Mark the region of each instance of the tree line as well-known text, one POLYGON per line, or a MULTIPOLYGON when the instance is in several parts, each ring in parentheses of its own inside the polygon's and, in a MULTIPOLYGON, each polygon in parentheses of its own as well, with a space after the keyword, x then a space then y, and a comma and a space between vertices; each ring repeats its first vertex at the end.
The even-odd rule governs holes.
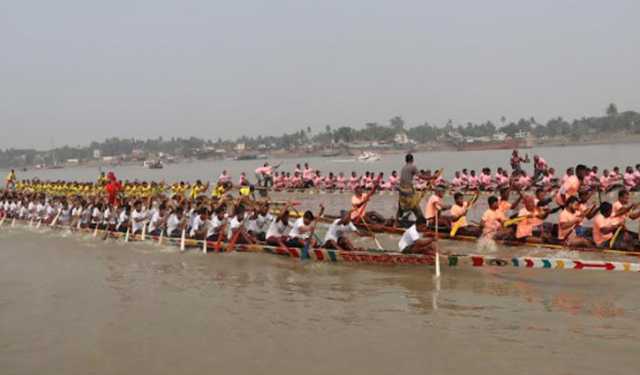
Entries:
POLYGON ((173 137, 166 139, 162 137, 144 140, 132 138, 108 138, 101 142, 95 141, 84 147, 74 147, 66 146, 47 151, 38 151, 31 149, 12 149, 0 150, 0 167, 5 167, 61 163, 68 159, 86 160, 93 158, 95 149, 103 156, 129 155, 135 150, 140 150, 145 153, 163 153, 186 157, 196 156, 204 150, 233 150, 238 143, 243 143, 247 150, 294 149, 316 145, 325 148, 331 145, 364 142, 393 143, 397 133, 405 133, 411 140, 422 144, 432 142, 445 143, 454 141, 452 135, 459 135, 463 137, 490 137, 500 132, 512 137, 521 132, 527 132, 538 138, 554 138, 563 137, 567 140, 575 142, 601 134, 630 133, 640 134, 640 113, 632 111, 619 112, 615 104, 610 104, 603 115, 598 117, 585 117, 568 121, 560 117, 550 119, 546 124, 539 123, 532 117, 509 122, 505 117, 501 117, 498 124, 492 122, 457 124, 450 120, 440 127, 426 122, 408 128, 401 116, 395 116, 385 124, 370 122, 359 128, 326 125, 317 131, 308 126, 296 131, 283 134, 279 136, 243 136, 233 140, 173 137))

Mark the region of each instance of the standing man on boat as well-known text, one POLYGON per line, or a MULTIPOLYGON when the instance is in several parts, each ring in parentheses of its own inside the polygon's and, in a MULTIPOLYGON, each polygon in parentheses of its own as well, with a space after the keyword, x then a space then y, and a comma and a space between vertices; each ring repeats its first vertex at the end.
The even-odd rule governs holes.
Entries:
POLYGON ((401 170, 398 190, 399 194, 398 210, 396 215, 395 222, 397 224, 400 218, 407 212, 413 213, 416 219, 424 217, 419 205, 422 198, 422 194, 417 193, 414 186, 414 178, 419 172, 417 168, 414 164, 414 158, 412 154, 407 154, 405 157, 405 165, 401 170))
POLYGON ((6 183, 5 185, 7 190, 15 190, 15 187, 17 180, 16 174, 14 169, 11 169, 11 170, 7 176, 6 179, 6 183))

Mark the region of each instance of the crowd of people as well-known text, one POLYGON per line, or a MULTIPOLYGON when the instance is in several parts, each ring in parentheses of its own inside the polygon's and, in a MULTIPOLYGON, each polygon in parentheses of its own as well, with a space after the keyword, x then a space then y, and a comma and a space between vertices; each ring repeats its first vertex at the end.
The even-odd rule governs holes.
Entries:
POLYGON ((581 165, 567 169, 563 178, 556 178, 554 169, 538 155, 533 156, 533 173, 529 175, 520 167, 529 160, 514 151, 510 161, 512 172, 499 167, 493 177, 489 168, 483 168, 478 176, 473 170, 455 171, 452 181, 445 181, 441 171, 420 170, 409 153, 399 174, 394 170, 386 181, 383 173, 366 172, 361 177, 354 173, 348 180, 341 174, 330 173, 325 177, 306 163, 296 168, 291 177, 266 163, 256 171, 263 187, 340 189, 353 192, 351 206, 330 220, 323 217, 324 207, 316 214, 308 210, 291 219, 292 207, 286 206, 275 211, 269 200, 256 200, 254 187, 243 172, 236 186, 225 170, 213 185, 199 181, 192 183, 137 182, 119 181, 113 173, 102 174, 96 183, 56 181, 18 180, 14 171, 7 178, 6 188, 0 194, 0 217, 47 224, 68 225, 73 228, 95 228, 134 233, 145 232, 213 241, 227 241, 233 238, 234 243, 261 243, 284 247, 321 246, 343 250, 357 249, 349 238, 351 231, 364 236, 388 227, 406 229, 399 242, 399 251, 421 253, 434 251, 433 231, 447 231, 449 237, 460 235, 489 238, 495 240, 544 242, 582 248, 607 248, 638 250, 638 234, 627 229, 627 223, 640 218, 639 205, 631 202, 630 192, 640 187, 640 165, 628 167, 622 175, 617 167, 598 173, 598 168, 581 165), (398 192, 398 208, 395 215, 389 218, 367 208, 375 192, 385 189, 398 192), (495 192, 486 199, 486 209, 477 223, 466 218, 479 201, 480 191, 495 192), (315 227, 321 219, 330 225, 323 241, 315 236, 315 227), (619 187, 617 201, 610 203, 602 200, 601 192, 608 192, 619 187), (451 204, 444 203, 447 190, 454 196, 451 204))

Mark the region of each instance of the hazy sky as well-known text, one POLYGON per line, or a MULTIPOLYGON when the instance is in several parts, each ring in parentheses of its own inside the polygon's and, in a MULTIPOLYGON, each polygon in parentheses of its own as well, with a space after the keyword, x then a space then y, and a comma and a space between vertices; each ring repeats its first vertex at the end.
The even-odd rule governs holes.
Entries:
POLYGON ((496 120, 503 114, 509 119, 534 116, 540 121, 559 115, 569 118, 602 114, 608 102, 616 102, 619 108, 640 110, 640 1, 564 0, 516 1, 379 1, 375 0, 259 1, 166 1, 162 0, 58 1, 0 0, 0 147, 49 147, 53 139, 56 146, 84 144, 107 137, 201 136, 213 139, 262 134, 276 135, 310 126, 320 131, 325 124, 358 126, 370 121, 385 123, 394 115, 402 115, 410 126, 426 121, 440 125, 450 118, 459 123, 496 120))

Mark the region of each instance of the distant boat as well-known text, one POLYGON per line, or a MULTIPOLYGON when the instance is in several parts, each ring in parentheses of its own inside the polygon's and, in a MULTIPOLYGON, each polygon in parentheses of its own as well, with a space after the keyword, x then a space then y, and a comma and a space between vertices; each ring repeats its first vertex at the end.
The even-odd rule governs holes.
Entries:
POLYGON ((381 159, 379 155, 375 153, 371 152, 364 152, 356 159, 360 162, 373 162, 378 161, 381 159))
POLYGON ((247 160, 254 160, 258 159, 258 155, 254 154, 247 154, 243 155, 240 155, 235 157, 234 160, 238 161, 247 160))
POLYGON ((343 153, 339 150, 326 150, 328 151, 324 151, 321 155, 323 157, 336 157, 341 155, 343 153))
POLYGON ((163 165, 161 161, 157 160, 145 160, 143 164, 144 167, 150 169, 162 169, 163 167, 163 165))

